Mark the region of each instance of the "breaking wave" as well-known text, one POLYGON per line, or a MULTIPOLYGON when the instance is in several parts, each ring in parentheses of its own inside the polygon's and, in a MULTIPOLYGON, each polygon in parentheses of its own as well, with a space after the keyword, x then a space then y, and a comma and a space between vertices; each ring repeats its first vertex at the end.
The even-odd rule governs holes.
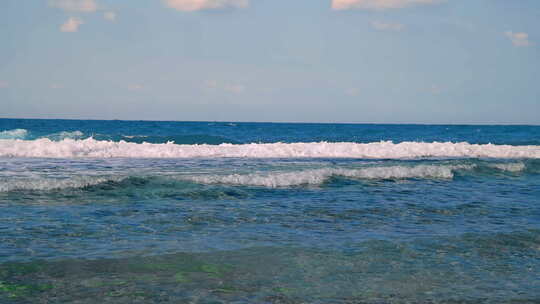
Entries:
POLYGON ((12 129, 14 130, 10 130, 2 131, 0 133, 0 139, 23 139, 28 135, 28 131, 24 129, 12 129))
POLYGON ((47 135, 48 136, 42 137, 55 141, 60 141, 66 139, 81 139, 84 135, 84 133, 80 131, 76 130, 77 131, 64 131, 47 135))
POLYGON ((357 179, 400 179, 423 178, 446 179, 451 179, 455 176, 453 171, 461 169, 465 170, 474 168, 474 165, 439 166, 429 165, 420 165, 415 167, 399 166, 375 167, 356 169, 328 168, 290 172, 241 174, 223 175, 212 175, 192 176, 187 179, 198 183, 211 184, 225 184, 272 187, 285 187, 303 185, 319 185, 325 182, 332 177, 341 177, 357 179))
POLYGON ((158 136, 148 135, 130 136, 126 135, 122 136, 114 136, 110 139, 114 141, 124 141, 134 143, 153 143, 155 144, 171 142, 178 144, 188 145, 203 144, 217 145, 226 143, 235 144, 239 144, 241 143, 224 137, 201 134, 193 134, 191 135, 176 135, 158 136))
POLYGON ((520 172, 525 170, 526 169, 526 165, 523 163, 520 162, 516 163, 504 163, 490 164, 489 166, 496 169, 503 171, 512 172, 520 172))
POLYGON ((522 163, 481 163, 479 164, 453 164, 397 165, 374 166, 359 168, 347 168, 331 167, 312 169, 304 169, 292 171, 260 171, 252 173, 232 174, 206 174, 202 173, 192 174, 162 174, 141 175, 77 176, 66 178, 41 177, 35 178, 6 178, 0 179, 0 192, 21 191, 49 191, 67 189, 78 189, 87 188, 95 190, 94 185, 102 189, 133 187, 137 188, 144 187, 163 187, 181 190, 189 184, 246 186, 256 186, 272 188, 289 187, 308 185, 321 185, 336 177, 347 179, 368 180, 436 179, 445 180, 452 180, 457 172, 483 172, 483 168, 490 168, 514 173, 523 171, 528 167, 522 163))
MULTIPOLYGON (((0 139, 5 140, 9 140, 9 139, 13 140, 17 139, 22 140, 27 140, 36 139, 36 135, 30 134, 32 133, 25 129, 14 129, 12 130, 0 131, 0 139)), ((77 131, 64 131, 56 133, 49 134, 44 136, 39 137, 43 139, 48 139, 54 141, 60 141, 66 139, 81 139, 84 137, 84 133, 80 131, 76 130, 77 131)))
POLYGON ((315 143, 267 143, 204 145, 178 145, 171 142, 162 144, 138 143, 99 141, 92 138, 81 140, 66 139, 59 141, 53 141, 49 139, 39 139, 30 141, 22 140, 0 140, 0 157, 32 157, 55 158, 78 158, 82 157, 103 158, 171 158, 224 157, 247 158, 356 158, 379 159, 393 159, 435 157, 481 158, 540 158, 540 146, 514 146, 504 145, 439 142, 430 143, 420 142, 409 142, 395 143, 387 141, 362 144, 346 142, 336 143, 321 142, 315 143))
MULTIPOLYGON (((191 182, 202 184, 222 184, 252 186, 260 186, 272 188, 306 185, 318 185, 322 184, 332 177, 341 177, 355 179, 409 179, 414 178, 453 179, 455 170, 468 170, 473 169, 475 165, 457 165, 451 166, 419 165, 414 167, 402 166, 370 167, 356 169, 334 168, 326 168, 286 172, 280 171, 276 172, 223 175, 184 175, 162 176, 162 185, 168 185, 174 187, 179 187, 176 183, 171 184, 170 181, 191 182)), ((139 181, 155 180, 152 176, 141 177, 117 176, 102 177, 98 176, 77 176, 63 179, 45 177, 26 179, 8 179, 0 180, 0 192, 21 191, 27 190, 44 191, 85 188, 102 184, 112 183, 118 187, 133 186, 139 187, 145 185, 139 181), (126 180, 138 181, 125 184, 118 184, 126 180)))
POLYGON ((68 189, 75 189, 88 187, 97 185, 108 182, 118 182, 126 178, 124 177, 104 177, 82 176, 74 177, 64 179, 46 178, 22 179, 12 179, 2 180, 0 183, 0 192, 21 191, 27 190, 42 191, 46 191, 68 189))

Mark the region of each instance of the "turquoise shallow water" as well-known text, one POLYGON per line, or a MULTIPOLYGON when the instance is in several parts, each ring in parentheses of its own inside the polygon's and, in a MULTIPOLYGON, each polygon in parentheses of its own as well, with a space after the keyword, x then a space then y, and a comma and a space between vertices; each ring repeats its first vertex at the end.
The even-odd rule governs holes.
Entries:
POLYGON ((473 126, 278 124, 237 123, 16 120, 0 119, 0 303, 335 303, 539 303, 540 294, 540 126, 473 126))

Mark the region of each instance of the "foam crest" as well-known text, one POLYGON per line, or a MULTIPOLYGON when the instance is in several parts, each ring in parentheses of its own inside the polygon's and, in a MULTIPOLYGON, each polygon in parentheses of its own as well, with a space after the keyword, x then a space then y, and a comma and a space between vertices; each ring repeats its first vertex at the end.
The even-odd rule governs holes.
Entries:
POLYGON ((0 134, 0 139, 23 139, 27 136, 28 132, 27 130, 23 129, 14 129, 12 130, 1 131, 0 134))
POLYGON ((496 169, 509 172, 520 172, 525 170, 526 166, 524 163, 518 162, 520 163, 508 163, 490 164, 489 166, 496 169))
POLYGON ((63 139, 69 138, 73 139, 77 139, 83 137, 84 135, 84 133, 80 131, 76 130, 78 131, 69 132, 67 131, 63 131, 57 134, 58 138, 63 139))
POLYGON ((57 142, 44 138, 30 141, 20 140, 0 140, 0 157, 33 157, 56 158, 75 158, 79 157, 110 158, 114 157, 127 158, 189 158, 204 157, 209 158, 218 157, 255 158, 352 158, 391 159, 433 157, 495 158, 540 158, 540 146, 517 146, 488 144, 484 145, 464 143, 436 142, 432 143, 416 142, 404 142, 396 144, 391 142, 378 142, 361 144, 348 142, 336 143, 321 142, 315 143, 279 143, 257 144, 183 145, 178 145, 171 142, 160 144, 99 141, 92 138, 81 140, 65 139, 57 142))
POLYGON ((19 191, 26 190, 49 191, 53 190, 72 189, 82 188, 96 185, 108 182, 118 182, 124 179, 123 177, 103 177, 82 176, 78 177, 73 177, 64 179, 46 178, 20 179, 10 179, 0 180, 0 192, 19 191))
POLYGON ((260 173, 223 175, 205 175, 186 177, 183 178, 197 183, 212 184, 225 184, 270 187, 286 187, 304 185, 320 185, 332 177, 342 177, 358 179, 396 179, 419 178, 452 179, 454 176, 454 171, 462 169, 467 170, 475 167, 471 165, 441 166, 429 165, 421 165, 413 167, 399 166, 373 167, 357 169, 329 168, 289 172, 260 173))

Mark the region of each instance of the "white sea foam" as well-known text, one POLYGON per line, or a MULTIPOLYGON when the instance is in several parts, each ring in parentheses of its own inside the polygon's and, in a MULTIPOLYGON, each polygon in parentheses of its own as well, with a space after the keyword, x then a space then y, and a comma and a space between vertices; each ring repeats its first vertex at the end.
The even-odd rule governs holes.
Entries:
POLYGON ((488 166, 504 171, 513 172, 520 172, 524 170, 525 170, 526 166, 524 163, 520 162, 516 163, 507 163, 489 164, 488 166))
POLYGON ((58 134, 59 137, 63 139, 69 138, 76 139, 81 137, 84 136, 84 133, 80 131, 77 130, 72 132, 63 131, 58 134))
MULTIPOLYGON (((368 167, 355 169, 343 168, 324 168, 307 170, 259 172, 246 174, 232 174, 228 175, 210 174, 170 175, 164 176, 168 179, 206 184, 222 184, 256 186, 260 186, 273 188, 306 185, 319 185, 333 177, 343 177, 353 179, 407 179, 411 178, 432 179, 453 179, 455 170, 469 170, 474 169, 476 165, 428 165, 406 166, 394 166, 368 167)), ((109 182, 118 182, 126 179, 128 175, 110 176, 75 176, 68 178, 36 177, 20 178, 0 178, 0 192, 5 192, 21 190, 31 190, 44 191, 68 189, 77 189, 109 182)))
POLYGON ((56 141, 58 141, 66 139, 80 139, 85 134, 82 132, 77 130, 75 131, 70 132, 66 131, 63 131, 58 133, 50 134, 46 136, 42 137, 43 138, 47 138, 56 141))
POLYGON ((27 130, 23 129, 14 129, 12 130, 1 131, 0 134, 0 139, 23 139, 27 136, 28 132, 27 130))
POLYGON ((433 165, 419 165, 414 167, 400 166, 372 167, 356 169, 332 168, 326 168, 300 171, 288 172, 255 173, 249 174, 215 175, 203 175, 184 177, 180 178, 200 183, 209 184, 226 184, 256 186, 273 187, 285 187, 301 185, 318 185, 323 183, 332 177, 337 176, 358 179, 396 179, 419 178, 452 179, 454 176, 454 171, 462 169, 465 170, 473 169, 474 165, 437 166, 433 165))
POLYGON ((0 180, 0 192, 6 192, 20 190, 32 190, 45 191, 66 189, 75 188, 82 188, 112 181, 120 181, 124 179, 124 177, 105 177, 83 176, 78 176, 64 179, 50 178, 14 179, 8 179, 0 180))
POLYGON ((116 157, 129 158, 176 158, 221 157, 278 158, 354 158, 391 159, 433 157, 497 158, 540 158, 540 146, 515 146, 505 145, 457 143, 446 142, 442 143, 404 142, 396 144, 388 141, 362 144, 345 142, 339 143, 320 142, 316 143, 292 143, 246 144, 236 145, 232 144, 210 145, 178 145, 171 142, 160 144, 101 141, 90 138, 82 140, 65 139, 57 142, 42 138, 30 141, 22 140, 0 140, 0 157, 24 157, 69 158, 85 157, 106 158, 116 157))

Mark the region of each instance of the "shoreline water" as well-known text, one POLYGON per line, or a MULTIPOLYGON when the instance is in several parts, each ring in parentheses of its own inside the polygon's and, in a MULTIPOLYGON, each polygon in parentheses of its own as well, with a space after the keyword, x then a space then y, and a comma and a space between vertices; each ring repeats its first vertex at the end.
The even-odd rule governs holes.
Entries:
POLYGON ((539 302, 540 242, 540 134, 537 126, 484 126, 357 125, 206 123, 91 121, 0 120, 0 215, 0 303, 55 303, 59 302, 102 303, 399 303, 532 303, 539 302))

